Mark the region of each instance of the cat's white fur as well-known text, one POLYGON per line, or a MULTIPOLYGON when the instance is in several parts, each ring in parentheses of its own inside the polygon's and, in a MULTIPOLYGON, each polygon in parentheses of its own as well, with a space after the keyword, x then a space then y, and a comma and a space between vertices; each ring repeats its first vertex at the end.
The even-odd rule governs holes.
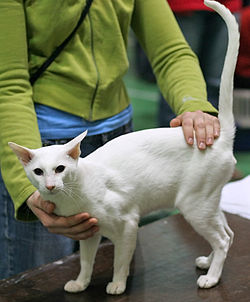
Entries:
POLYGON ((236 162, 232 152, 234 133, 234 123, 232 108, 233 75, 237 57, 239 36, 237 23, 229 11, 222 5, 214 1, 205 0, 205 4, 221 14, 229 29, 229 44, 221 82, 219 106, 219 118, 221 125, 221 134, 212 146, 203 151, 198 150, 197 145, 191 146, 186 144, 181 128, 164 128, 139 131, 116 138, 85 158, 79 158, 80 152, 80 143, 84 139, 86 131, 65 145, 57 145, 31 150, 12 143, 9 144, 21 161, 30 180, 38 189, 45 200, 50 200, 56 204, 55 214, 67 216, 82 212, 88 212, 93 217, 97 217, 100 231, 91 238, 80 242, 81 270, 76 280, 69 281, 65 286, 65 290, 69 292, 78 292, 84 290, 90 282, 95 255, 102 235, 110 239, 114 244, 115 248, 114 271, 113 280, 107 285, 107 294, 120 294, 125 291, 130 262, 136 245, 138 223, 141 216, 157 208, 177 207, 192 227, 209 242, 212 248, 211 254, 207 257, 200 257, 196 259, 196 265, 201 268, 209 269, 207 274, 200 276, 197 282, 200 288, 208 288, 217 284, 221 275, 225 258, 233 239, 233 233, 227 224, 226 219, 219 206, 220 197, 222 188, 230 179, 236 162), (43 171, 43 175, 35 175, 34 170, 38 168, 43 171), (59 166, 65 166, 65 171, 54 171, 59 166))

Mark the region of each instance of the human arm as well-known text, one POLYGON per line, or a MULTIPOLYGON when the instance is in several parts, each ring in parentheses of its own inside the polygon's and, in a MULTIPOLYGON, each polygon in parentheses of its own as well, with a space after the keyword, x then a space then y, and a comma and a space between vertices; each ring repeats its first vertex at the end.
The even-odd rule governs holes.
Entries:
POLYGON ((217 111, 207 100, 206 89, 205 82, 202 75, 197 58, 188 46, 166 1, 160 1, 154 2, 150 0, 145 1, 137 0, 133 22, 133 28, 150 61, 159 86, 164 97, 178 116, 171 124, 171 126, 182 126, 186 140, 193 138, 193 130, 195 130, 198 146, 203 144, 212 145, 214 138, 218 136, 219 121, 215 116, 217 111), (207 112, 213 114, 208 116, 207 112))
MULTIPOLYGON (((23 7, 23 1, 18 1, 4 0, 0 2, 0 29, 1 33, 0 38, 0 129, 0 149, 1 171, 7 188, 14 202, 16 213, 18 215, 17 211, 25 200, 36 190, 30 183, 21 165, 11 150, 8 145, 8 141, 13 141, 31 148, 37 148, 41 146, 41 141, 36 119, 32 97, 32 90, 29 81, 27 48, 25 18, 23 7)), ((25 217, 19 217, 20 219, 25 217)))
POLYGON ((20 220, 34 220, 36 215, 48 229, 50 231, 74 238, 81 231, 81 238, 85 237, 82 232, 86 231, 86 237, 89 233, 89 223, 94 220, 89 220, 88 214, 84 213, 67 218, 57 216, 52 213, 53 209, 53 205, 41 200, 40 196, 36 190, 31 184, 27 178, 22 166, 8 145, 8 141, 12 141, 32 149, 41 147, 41 140, 37 123, 36 114, 34 109, 32 88, 29 81, 28 60, 28 52, 27 48, 25 16, 22 0, 1 0, 0 3, 0 67, 0 150, 1 170, 4 181, 14 203, 16 218, 20 220), (26 201, 28 206, 33 212, 27 212, 26 201))

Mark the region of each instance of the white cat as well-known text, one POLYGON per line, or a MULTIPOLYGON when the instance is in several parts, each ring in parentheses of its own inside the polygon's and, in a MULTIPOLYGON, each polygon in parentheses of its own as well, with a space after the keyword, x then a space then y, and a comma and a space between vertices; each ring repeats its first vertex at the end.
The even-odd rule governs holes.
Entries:
POLYGON ((107 294, 120 294, 124 292, 131 259, 135 249, 139 219, 143 215, 158 208, 177 207, 192 227, 209 242, 212 248, 211 254, 207 257, 200 257, 196 259, 196 265, 201 268, 209 269, 207 274, 200 276, 197 282, 200 288, 208 288, 217 284, 221 275, 224 262, 233 239, 233 233, 227 224, 226 219, 219 206, 220 197, 222 188, 230 179, 236 162, 232 152, 233 141, 235 129, 232 108, 233 75, 237 57, 239 36, 237 23, 229 11, 222 5, 214 1, 205 0, 206 5, 216 10, 223 18, 227 24, 229 32, 229 44, 222 76, 219 105, 219 118, 221 125, 221 134, 214 144, 205 151, 200 151, 196 145, 192 147, 186 144, 181 128, 168 128, 145 130, 124 135, 111 141, 84 159, 80 158, 80 143, 84 139, 86 131, 65 145, 57 145, 31 150, 13 143, 8 143, 22 163, 29 179, 39 191, 44 199, 52 201, 56 204, 55 214, 67 216, 82 212, 87 212, 98 219, 100 231, 91 238, 80 242, 81 270, 76 280, 69 281, 65 286, 65 290, 69 292, 77 292, 85 290, 90 282, 95 255, 102 235, 110 239, 114 244, 115 248, 114 271, 113 280, 107 286, 107 294))

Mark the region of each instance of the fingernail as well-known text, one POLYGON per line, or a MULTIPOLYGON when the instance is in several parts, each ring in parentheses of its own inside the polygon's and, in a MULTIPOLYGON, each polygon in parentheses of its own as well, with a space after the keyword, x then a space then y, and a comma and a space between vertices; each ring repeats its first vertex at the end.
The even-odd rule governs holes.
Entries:
POLYGON ((91 218, 90 222, 91 222, 92 225, 96 225, 98 222, 99 221, 95 218, 91 218))
POLYGON ((193 144, 193 138, 190 137, 188 140, 189 145, 190 144, 193 144))
POLYGON ((208 145, 212 145, 213 141, 212 138, 208 138, 207 143, 208 145))
POLYGON ((91 216, 87 213, 83 213, 81 217, 83 220, 86 220, 91 216))
POLYGON ((201 149, 205 149, 206 147, 205 143, 204 142, 200 142, 199 145, 200 150, 201 149))

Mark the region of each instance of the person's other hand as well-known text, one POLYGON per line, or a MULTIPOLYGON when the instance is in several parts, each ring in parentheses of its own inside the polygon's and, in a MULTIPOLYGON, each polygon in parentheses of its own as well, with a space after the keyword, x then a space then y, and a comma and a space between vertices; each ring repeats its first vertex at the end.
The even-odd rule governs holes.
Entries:
POLYGON ((196 136, 197 145, 200 150, 204 150, 207 146, 211 146, 214 142, 214 139, 218 137, 220 133, 220 124, 218 118, 209 114, 205 113, 201 111, 196 111, 194 112, 186 112, 182 114, 171 120, 170 125, 171 127, 175 127, 182 126, 183 131, 186 142, 190 145, 193 145, 194 139, 194 131, 196 136))
POLYGON ((51 233, 60 234, 68 237, 75 240, 83 240, 88 238, 94 235, 99 229, 97 225, 98 222, 96 218, 92 218, 88 213, 82 213, 67 217, 59 216, 52 214, 55 208, 55 204, 51 202, 43 200, 39 192, 35 191, 27 200, 26 202, 28 206, 38 218, 42 223, 51 233))

